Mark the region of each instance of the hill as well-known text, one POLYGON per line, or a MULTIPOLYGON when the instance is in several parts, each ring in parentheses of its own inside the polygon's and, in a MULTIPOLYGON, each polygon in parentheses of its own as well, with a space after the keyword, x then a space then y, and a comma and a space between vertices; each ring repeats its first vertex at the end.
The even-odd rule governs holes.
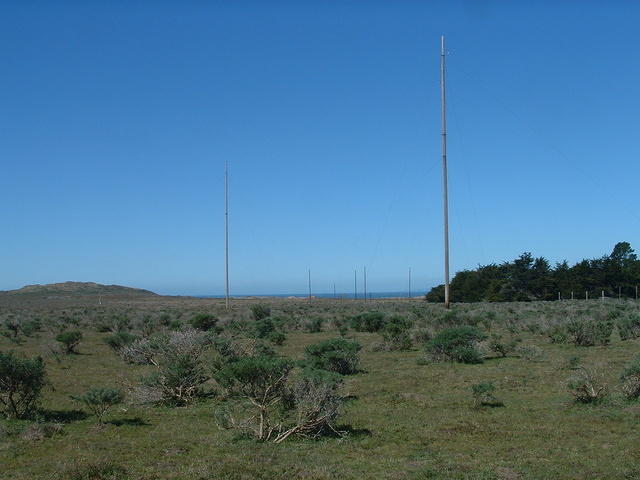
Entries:
POLYGON ((46 296, 58 296, 60 295, 67 296, 101 295, 110 296, 155 296, 155 293, 148 290, 134 288, 117 285, 104 285, 92 282, 66 282, 41 285, 29 285, 16 290, 2 291, 0 295, 23 295, 46 296))

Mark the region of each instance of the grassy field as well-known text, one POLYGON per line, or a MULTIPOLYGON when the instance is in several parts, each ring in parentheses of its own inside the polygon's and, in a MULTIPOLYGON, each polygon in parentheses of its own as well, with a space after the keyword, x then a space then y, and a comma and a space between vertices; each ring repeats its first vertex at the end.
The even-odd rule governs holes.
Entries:
POLYGON ((639 305, 627 300, 454 305, 452 314, 418 299, 360 301, 235 299, 228 314, 220 300, 168 298, 103 299, 101 307, 93 297, 66 300, 6 299, 0 307, 0 320, 40 318, 43 327, 36 333, 13 340, 0 336, 0 351, 12 350, 21 356, 41 355, 45 360, 50 387, 45 388, 38 418, 0 421, 0 478, 5 479, 318 479, 640 479, 640 402, 627 401, 618 390, 620 371, 640 353, 640 339, 623 340, 615 327, 609 344, 584 347, 565 342, 551 343, 549 331, 572 320, 613 319, 640 313, 639 305), (286 342, 273 348, 285 356, 301 360, 306 345, 340 336, 336 327, 354 314, 371 311, 402 315, 412 320, 413 348, 397 352, 383 347, 381 334, 348 330, 345 335, 361 343, 360 372, 346 377, 341 393, 348 399, 337 424, 347 435, 313 440, 291 438, 281 444, 260 443, 218 426, 214 410, 223 400, 220 395, 203 398, 186 407, 143 406, 126 403, 109 412, 102 427, 72 397, 92 387, 135 383, 149 367, 127 364, 105 344, 105 324, 122 317, 129 318, 131 331, 139 334, 164 327, 168 320, 185 322, 197 313, 214 313, 223 325, 251 325, 251 304, 269 304, 272 317, 286 318, 286 342), (517 340, 518 348, 503 358, 484 347, 484 363, 425 362, 423 341, 449 325, 473 324, 488 334, 500 334, 504 340, 517 340), (566 384, 578 364, 598 369, 609 386, 610 394, 601 404, 576 404, 566 384), (55 354, 55 333, 70 326, 84 333, 76 355, 55 354), (471 385, 487 381, 493 382, 501 407, 474 407, 471 385), (38 424, 62 424, 61 431, 42 439, 38 424), (306 321, 321 318, 321 331, 309 334, 306 321))

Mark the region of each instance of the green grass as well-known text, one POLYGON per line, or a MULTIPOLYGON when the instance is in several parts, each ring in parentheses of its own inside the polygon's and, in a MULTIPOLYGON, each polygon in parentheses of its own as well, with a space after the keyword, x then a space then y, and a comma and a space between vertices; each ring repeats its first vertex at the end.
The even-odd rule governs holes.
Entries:
MULTIPOLYGON (((135 315, 145 312, 215 311, 224 319, 219 301, 159 300, 85 310, 83 305, 26 305, 23 312, 38 312, 45 323, 62 309, 79 315, 84 336, 77 355, 62 356, 59 363, 47 352, 56 332, 43 331, 18 346, 0 337, 0 350, 11 350, 24 355, 43 354, 53 389, 46 389, 41 407, 63 421, 65 434, 38 441, 22 438, 17 432, 34 422, 26 420, 6 423, 0 434, 0 479, 67 479, 73 469, 106 461, 127 469, 125 477, 92 477, 140 479, 425 479, 640 479, 639 403, 627 403, 615 394, 601 406, 575 405, 567 388, 569 358, 578 355, 584 365, 598 364, 611 386, 615 384, 624 365, 640 352, 640 341, 614 339, 608 347, 582 347, 550 343, 545 336, 530 334, 521 326, 528 322, 546 323, 565 316, 567 308, 576 315, 584 314, 586 306, 548 303, 456 306, 471 314, 487 310, 495 311, 505 319, 494 328, 507 335, 508 318, 518 317, 518 335, 524 343, 540 346, 545 355, 535 363, 519 357, 491 358, 476 366, 450 363, 417 364, 421 349, 403 352, 374 351, 371 347, 381 339, 379 334, 348 332, 365 346, 361 353, 361 373, 347 377, 342 393, 350 397, 338 424, 349 433, 345 437, 316 440, 291 439, 280 445, 257 443, 217 427, 214 414, 217 398, 206 399, 186 408, 116 406, 105 418, 105 428, 98 428, 93 417, 72 413, 82 408, 69 397, 96 386, 113 386, 136 381, 146 368, 126 364, 103 343, 107 333, 98 333, 90 327, 94 315, 114 309, 135 315), (491 380, 504 408, 474 408, 470 385, 491 380)), ((301 301, 282 300, 271 302, 273 308, 301 318, 311 313, 327 317, 370 310, 405 313, 418 309, 424 325, 432 325, 443 311, 418 301, 338 302, 318 300, 309 305, 301 301)), ((337 332, 326 325, 321 333, 287 332, 286 344, 275 348, 283 354, 300 360, 306 345, 337 336, 337 332)), ((234 304, 235 317, 248 316, 248 300, 234 304)), ((3 308, 2 314, 21 313, 20 305, 3 308)), ((587 308, 604 308, 595 302, 587 308)))

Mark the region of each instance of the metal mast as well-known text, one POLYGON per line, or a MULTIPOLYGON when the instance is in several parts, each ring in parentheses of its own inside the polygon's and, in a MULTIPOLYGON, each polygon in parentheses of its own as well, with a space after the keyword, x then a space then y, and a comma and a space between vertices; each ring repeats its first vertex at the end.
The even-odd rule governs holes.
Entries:
POLYGON ((357 269, 354 269, 354 299, 357 299, 357 269))
POLYGON ((363 268, 364 286, 364 300, 367 301, 367 276, 366 267, 363 268))
POLYGON ((408 298, 411 298, 411 267, 409 267, 408 274, 408 298))
POLYGON ((228 218, 228 163, 225 159, 224 193, 225 197, 225 305, 227 310, 229 310, 229 241, 228 218))
POLYGON ((448 180, 446 138, 446 100, 445 77, 445 38, 443 34, 441 38, 440 73, 441 101, 442 137, 442 157, 443 179, 443 203, 444 225, 444 258, 445 288, 445 298, 444 305, 447 310, 450 306, 449 258, 449 239, 448 216, 448 180))
POLYGON ((311 278, 311 271, 312 270, 308 269, 308 297, 310 301, 312 297, 311 278))

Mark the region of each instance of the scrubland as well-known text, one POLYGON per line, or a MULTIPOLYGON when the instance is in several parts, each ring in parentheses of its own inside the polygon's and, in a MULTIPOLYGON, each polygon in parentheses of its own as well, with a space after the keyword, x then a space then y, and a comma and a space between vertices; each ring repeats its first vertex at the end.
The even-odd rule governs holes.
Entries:
POLYGON ((384 479, 640 479, 640 339, 640 304, 629 300, 454 304, 450 312, 420 299, 341 300, 323 299, 234 299, 228 312, 221 300, 160 297, 129 299, 84 297, 75 299, 5 298, 0 306, 0 399, 0 477, 4 479, 384 479), (11 387, 15 396, 31 394, 21 409, 6 404, 11 387), (19 376, 24 382, 16 388, 7 386, 7 379, 19 376))

